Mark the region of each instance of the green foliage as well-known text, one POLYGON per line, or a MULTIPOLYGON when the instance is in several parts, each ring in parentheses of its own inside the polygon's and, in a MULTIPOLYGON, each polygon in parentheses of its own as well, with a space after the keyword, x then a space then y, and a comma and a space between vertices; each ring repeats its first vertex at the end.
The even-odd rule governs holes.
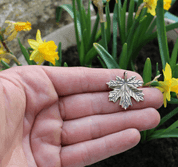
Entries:
POLYGON ((117 63, 113 58, 100 44, 94 43, 94 46, 96 50, 102 59, 105 63, 107 68, 110 69, 119 68, 119 65, 117 63))
POLYGON ((18 37, 18 42, 22 53, 24 56, 24 57, 26 60, 29 66, 30 65, 36 65, 36 63, 32 60, 30 60, 30 57, 28 52, 25 48, 21 43, 19 38, 18 37))
POLYGON ((145 62, 143 73, 143 78, 144 84, 145 84, 151 81, 152 73, 152 66, 150 58, 147 58, 147 60, 145 62))

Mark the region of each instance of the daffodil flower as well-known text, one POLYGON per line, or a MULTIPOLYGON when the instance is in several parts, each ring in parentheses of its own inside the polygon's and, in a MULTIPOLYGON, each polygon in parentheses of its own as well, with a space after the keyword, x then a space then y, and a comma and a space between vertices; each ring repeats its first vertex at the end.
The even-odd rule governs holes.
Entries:
POLYGON ((171 97, 170 92, 176 92, 174 93, 178 94, 178 79, 174 78, 172 78, 172 71, 170 66, 167 62, 166 64, 165 71, 163 69, 164 81, 159 81, 159 86, 155 88, 157 88, 163 93, 164 99, 164 107, 168 106, 167 105, 167 99, 169 102, 171 97))
MULTIPOLYGON (((156 11, 157 1, 159 0, 143 0, 144 4, 145 2, 145 7, 147 7, 147 12, 154 16, 156 15, 155 9, 156 11)), ((171 5, 172 0, 164 0, 163 3, 164 3, 163 8, 166 10, 170 10, 168 9, 172 6, 171 5)))
POLYGON ((16 37, 18 32, 21 31, 27 31, 31 30, 31 23, 27 21, 28 22, 17 22, 6 20, 5 23, 8 23, 8 27, 5 29, 5 33, 3 33, 9 37, 5 40, 7 41, 11 41, 16 37))
POLYGON ((45 60, 51 62, 54 66, 55 64, 55 59, 57 60, 59 59, 58 52, 56 52, 57 47, 54 42, 55 41, 50 41, 46 42, 45 39, 43 42, 41 38, 41 34, 40 30, 37 30, 36 39, 37 40, 29 39, 28 38, 28 42, 32 49, 33 48, 34 50, 31 55, 30 58, 30 60, 33 60, 40 65, 45 60))

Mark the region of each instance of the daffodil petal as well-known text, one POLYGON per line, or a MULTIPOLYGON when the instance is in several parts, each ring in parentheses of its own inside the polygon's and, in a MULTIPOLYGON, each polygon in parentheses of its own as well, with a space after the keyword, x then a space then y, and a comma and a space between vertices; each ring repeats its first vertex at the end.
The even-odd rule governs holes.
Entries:
POLYGON ((35 50, 31 53, 30 60, 34 60, 35 58, 39 53, 39 51, 37 50, 35 50))
POLYGON ((38 43, 43 43, 43 42, 41 38, 41 33, 39 29, 37 30, 36 39, 38 43))
POLYGON ((165 90, 161 87, 155 87, 158 89, 163 93, 164 91, 165 90))
POLYGON ((164 106, 166 109, 167 105, 166 94, 165 93, 163 94, 164 100, 164 106))
POLYGON ((44 61, 44 59, 42 58, 38 61, 38 65, 41 65, 44 61))
POLYGON ((171 87, 172 85, 171 90, 171 91, 177 93, 178 95, 178 79, 172 78, 173 81, 171 87))
POLYGON ((171 85, 172 87, 178 85, 178 79, 172 78, 172 84, 171 85))
POLYGON ((165 71, 163 69, 164 79, 166 80, 170 80, 172 77, 172 71, 170 66, 167 62, 166 64, 165 71))
POLYGON ((166 98, 169 102, 170 100, 170 96, 171 98, 170 94, 170 90, 164 93, 166 94, 166 98))
POLYGON ((39 44, 36 40, 30 39, 28 39, 28 42, 30 46, 34 49, 37 49, 39 45, 39 44))

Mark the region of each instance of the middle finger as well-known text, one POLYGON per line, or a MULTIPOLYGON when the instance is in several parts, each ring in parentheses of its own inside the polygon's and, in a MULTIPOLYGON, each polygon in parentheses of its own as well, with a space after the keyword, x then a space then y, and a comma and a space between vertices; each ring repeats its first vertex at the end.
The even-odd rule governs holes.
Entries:
POLYGON ((64 121, 62 133, 62 145, 67 145, 85 141, 94 139, 102 137, 106 135, 114 133, 130 128, 134 128, 139 130, 140 131, 149 129, 153 128, 157 126, 160 120, 160 116, 156 109, 152 108, 145 108, 147 109, 125 111, 116 113, 101 115, 95 115, 77 119, 74 120, 64 121))
MULTIPOLYGON (((96 92, 94 93, 88 93, 73 95, 62 97, 59 100, 59 110, 63 120, 65 121, 93 115, 104 114, 114 113, 116 112, 125 111, 119 104, 120 100, 119 100, 115 103, 109 101, 108 98, 109 93, 107 92, 96 92)), ((143 89, 144 97, 144 101, 137 102, 131 98, 132 102, 132 106, 128 106, 130 107, 126 110, 136 109, 139 109, 146 108, 150 107, 158 109, 163 103, 163 96, 161 92, 158 89, 154 88, 141 88, 142 91, 143 89)))

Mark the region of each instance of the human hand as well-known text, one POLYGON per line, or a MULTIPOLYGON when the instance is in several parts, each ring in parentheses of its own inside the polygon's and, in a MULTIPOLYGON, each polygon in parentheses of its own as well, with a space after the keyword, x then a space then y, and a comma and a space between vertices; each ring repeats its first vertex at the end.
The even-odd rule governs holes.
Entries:
MULTIPOLYGON (((36 66, 24 66, 22 67, 16 67, 0 72, 0 125, 1 129, 0 134, 0 162, 1 166, 16 167, 23 167, 27 166, 32 167, 80 167, 91 164, 111 156, 125 151, 135 146, 140 140, 140 131, 152 128, 158 125, 160 118, 159 113, 155 110, 162 105, 163 101, 162 93, 157 88, 142 88, 144 95, 144 101, 139 103, 132 100, 133 106, 129 107, 125 112, 118 103, 108 102, 109 87, 105 84, 117 76, 123 77, 124 71, 119 69, 93 69, 79 67, 67 68, 36 66)), ((128 70, 128 78, 135 75, 137 80, 142 78, 139 75, 128 70)))

